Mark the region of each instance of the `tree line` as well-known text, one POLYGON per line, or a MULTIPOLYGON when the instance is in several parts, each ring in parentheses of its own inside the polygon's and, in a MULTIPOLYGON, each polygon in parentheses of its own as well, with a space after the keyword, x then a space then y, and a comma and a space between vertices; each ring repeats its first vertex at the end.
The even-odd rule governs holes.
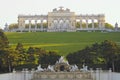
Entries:
POLYGON ((60 58, 60 54, 59 56, 56 52, 52 51, 48 51, 37 47, 30 47, 27 49, 25 49, 22 43, 18 43, 15 48, 11 48, 9 45, 9 42, 6 36, 2 30, 0 30, 0 72, 11 72, 14 68, 22 70, 22 68, 34 68, 32 67, 36 68, 38 64, 44 65, 41 67, 47 67, 49 64, 52 65, 60 58))
POLYGON ((82 66, 82 64, 86 64, 88 66, 92 68, 100 68, 107 69, 112 68, 113 71, 120 71, 120 66, 119 68, 120 62, 119 64, 120 58, 120 48, 115 42, 108 40, 106 40, 100 43, 95 43, 90 46, 88 46, 83 49, 73 53, 67 55, 66 59, 67 57, 67 59, 70 63, 71 64, 76 64, 82 66))
MULTIPOLYGON (((18 24, 17 23, 13 23, 9 25, 9 29, 14 29, 18 28, 18 24)), ((109 29, 113 29, 114 27, 109 23, 105 23, 105 28, 109 29)), ((80 23, 78 22, 76 22, 76 28, 80 28, 80 23)), ((43 23, 43 27, 46 28, 47 28, 47 23, 43 23)), ((37 28, 40 28, 41 26, 41 24, 39 23, 37 23, 37 28)), ((82 27, 85 28, 86 27, 86 23, 82 23, 82 27)), ((97 28, 98 27, 98 23, 94 23, 94 27, 97 28)), ((92 23, 90 23, 89 22, 88 27, 92 28, 92 23)), ((29 24, 25 24, 25 28, 29 28, 29 24)), ((35 24, 31 24, 31 28, 35 28, 35 24)))

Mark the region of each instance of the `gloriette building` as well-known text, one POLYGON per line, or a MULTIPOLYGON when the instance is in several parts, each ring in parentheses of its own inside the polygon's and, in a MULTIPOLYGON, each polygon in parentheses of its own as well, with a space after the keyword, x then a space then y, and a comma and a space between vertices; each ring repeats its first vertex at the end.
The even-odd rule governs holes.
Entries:
POLYGON ((96 30, 104 30, 105 22, 105 18, 104 14, 95 14, 97 15, 93 14, 90 15, 86 14, 87 15, 82 14, 76 15, 75 12, 71 12, 70 9, 66 8, 65 10, 63 7, 59 7, 59 8, 52 9, 54 10, 52 12, 48 12, 48 15, 19 15, 18 18, 18 29, 14 30, 17 31, 30 31, 28 32, 35 31, 40 31, 55 32, 65 32, 63 31, 70 32, 74 32, 78 30, 80 31, 81 30, 89 30, 87 31, 91 30, 89 31, 93 30, 91 31, 96 30), (44 27, 44 22, 46 22, 47 26, 48 27, 44 27), (80 24, 76 27, 77 24, 75 23, 79 23, 80 24), (90 22, 92 27, 89 27, 89 26, 90 22), (97 27, 95 27, 95 23, 97 23, 97 27), (26 28, 26 21, 28 25, 26 28), (34 23, 34 27, 32 26, 34 23), (85 24, 84 26, 83 28, 83 24, 85 24), (41 25, 38 25, 39 24, 41 25))

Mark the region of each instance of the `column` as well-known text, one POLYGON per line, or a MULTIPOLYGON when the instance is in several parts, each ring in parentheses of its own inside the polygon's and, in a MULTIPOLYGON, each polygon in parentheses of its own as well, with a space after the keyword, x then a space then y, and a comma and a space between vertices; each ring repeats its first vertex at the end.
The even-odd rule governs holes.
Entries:
POLYGON ((95 74, 96 72, 95 76, 95 80, 100 80, 99 69, 100 68, 96 68, 96 71, 95 74))
POLYGON ((82 29, 82 19, 80 19, 80 29, 82 29))
POLYGON ((58 19, 55 27, 55 29, 56 31, 59 26, 59 21, 58 19))
POLYGON ((94 72, 92 68, 90 68, 90 78, 92 78, 92 80, 95 80, 95 76, 94 72))
POLYGON ((113 77, 111 67, 108 72, 109 76, 108 75, 108 80, 112 80, 112 75, 113 77))
POLYGON ((56 26, 55 19, 53 22, 53 28, 55 31, 56 26))
POLYGON ((21 30, 22 22, 23 21, 18 20, 18 26, 19 30, 21 30))
POLYGON ((25 20, 23 20, 23 24, 22 27, 24 30, 25 26, 25 20))
POLYGON ((69 26, 70 24, 70 28, 72 28, 72 21, 71 19, 69 26))
POLYGON ((66 25, 67 27, 65 28, 69 29, 71 28, 70 25, 70 21, 69 19, 67 23, 66 21, 66 25))
POLYGON ((52 20, 50 23, 50 30, 53 31, 53 26, 54 28, 53 22, 52 20))
POLYGON ((26 74, 25 80, 29 80, 29 72, 27 67, 25 70, 25 76, 26 74))
POLYGON ((48 25, 48 32, 50 28, 51 30, 51 20, 46 21, 49 23, 47 23, 48 25))
POLYGON ((94 30, 94 19, 92 19, 92 30, 94 30))
POLYGON ((71 20, 71 30, 72 30, 76 28, 75 22, 76 24, 76 20, 71 20))
POLYGON ((47 27, 45 28, 47 31, 48 27, 48 20, 46 20, 47 27))
POLYGON ((105 28, 105 21, 106 20, 102 19, 102 25, 101 23, 102 27, 103 32, 105 28))
POLYGON ((22 22, 19 18, 18 20, 18 27, 21 32, 22 30, 21 31, 22 23, 22 22))
POLYGON ((18 19, 18 26, 19 30, 21 26, 21 21, 19 17, 18 19))
POLYGON ((12 76, 12 80, 16 80, 16 73, 15 69, 13 69, 12 76))
POLYGON ((23 20, 22 19, 20 28, 21 32, 22 32, 25 27, 25 21, 23 20))
POLYGON ((31 30, 31 20, 29 20, 29 33, 31 30))
POLYGON ((58 32, 60 29, 60 20, 58 20, 58 24, 57 28, 58 32))
POLYGON ((37 29, 37 20, 35 20, 35 32, 37 29))
POLYGON ((43 31, 43 20, 41 20, 41 28, 43 31))
POLYGON ((101 20, 98 20, 99 30, 101 30, 101 20))
POLYGON ((66 28, 66 20, 63 20, 63 30, 67 29, 66 28))
POLYGON ((21 72, 21 80, 25 80, 26 76, 24 67, 21 72))
POLYGON ((88 19, 86 19, 86 28, 88 31, 88 19))

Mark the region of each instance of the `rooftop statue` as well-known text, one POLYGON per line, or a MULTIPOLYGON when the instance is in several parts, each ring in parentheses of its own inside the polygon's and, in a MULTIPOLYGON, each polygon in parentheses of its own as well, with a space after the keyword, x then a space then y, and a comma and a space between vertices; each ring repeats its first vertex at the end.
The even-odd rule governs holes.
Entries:
POLYGON ((62 6, 58 7, 60 8, 59 11, 64 11, 63 7, 62 6))
POLYGON ((53 12, 56 12, 58 10, 55 8, 54 7, 53 12))

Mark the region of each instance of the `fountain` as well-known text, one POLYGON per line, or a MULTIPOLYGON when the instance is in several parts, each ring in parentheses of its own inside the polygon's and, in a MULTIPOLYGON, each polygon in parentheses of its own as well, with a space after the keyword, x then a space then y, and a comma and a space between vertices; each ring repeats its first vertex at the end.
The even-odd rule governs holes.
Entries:
POLYGON ((75 65, 71 65, 68 63, 69 62, 65 60, 63 56, 62 55, 58 61, 56 61, 55 65, 48 65, 47 69, 42 69, 40 64, 39 67, 38 65, 36 72, 35 71, 31 80, 93 80, 93 78, 91 74, 92 73, 88 71, 87 66, 86 67, 83 63, 83 68, 81 69, 80 70, 76 64, 75 65))

